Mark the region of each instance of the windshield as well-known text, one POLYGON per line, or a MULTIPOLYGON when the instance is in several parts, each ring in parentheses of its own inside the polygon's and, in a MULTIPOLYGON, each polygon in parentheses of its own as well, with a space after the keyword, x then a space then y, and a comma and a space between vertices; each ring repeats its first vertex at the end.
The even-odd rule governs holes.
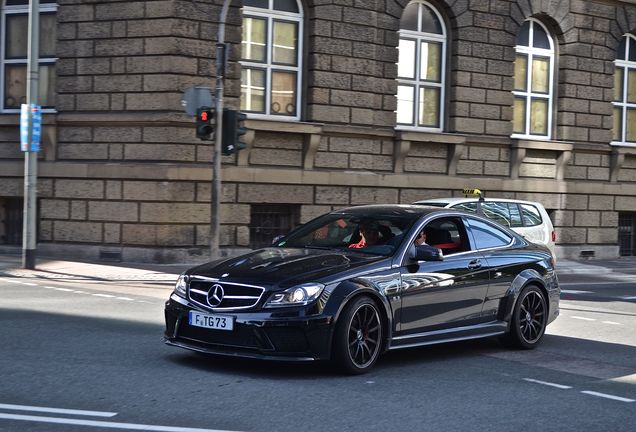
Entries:
POLYGON ((409 230, 418 217, 416 214, 385 214, 367 215, 340 213, 331 213, 313 220, 295 230, 287 236, 277 242, 275 246, 279 247, 332 249, 356 251, 364 253, 387 256, 393 255, 402 241, 405 233, 409 230))

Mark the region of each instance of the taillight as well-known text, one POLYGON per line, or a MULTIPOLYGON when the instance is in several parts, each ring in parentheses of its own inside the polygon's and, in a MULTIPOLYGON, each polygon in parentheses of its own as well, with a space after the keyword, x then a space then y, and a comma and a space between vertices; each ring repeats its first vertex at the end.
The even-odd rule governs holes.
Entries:
POLYGON ((555 230, 552 230, 552 242, 556 242, 556 235, 555 230))

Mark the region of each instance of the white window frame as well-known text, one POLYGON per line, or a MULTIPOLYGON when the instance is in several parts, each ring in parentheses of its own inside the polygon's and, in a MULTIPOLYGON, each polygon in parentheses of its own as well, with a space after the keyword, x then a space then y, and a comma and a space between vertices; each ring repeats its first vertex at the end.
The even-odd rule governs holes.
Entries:
POLYGON ((636 109, 636 103, 629 103, 627 97, 628 74, 630 70, 634 70, 636 73, 636 61, 630 61, 628 55, 630 52, 636 52, 636 35, 630 34, 625 34, 626 40, 626 46, 625 59, 623 60, 615 59, 615 69, 623 69, 623 91, 620 101, 612 101, 612 106, 617 107, 621 109, 621 132, 620 130, 621 139, 617 141, 613 140, 610 144, 614 146, 636 147, 636 142, 626 140, 627 136, 627 108, 636 109))
MULTIPOLYGON (((0 113, 19 113, 21 108, 4 108, 5 96, 5 66, 11 64, 15 64, 28 66, 28 58, 22 59, 6 59, 6 16, 12 15, 28 14, 29 4, 19 5, 6 5, 6 2, 3 0, 0 21, 0 29, 2 29, 0 36, 0 113)), ((40 3, 39 13, 57 13, 58 5, 55 3, 40 3)), ((41 57, 37 60, 39 65, 55 65, 58 59, 57 57, 41 57)), ((56 113, 56 108, 43 108, 41 112, 48 113, 56 113)))
MULTIPOLYGON (((429 7, 436 15, 440 23, 442 30, 442 35, 439 34, 400 29, 398 33, 400 39, 414 40, 416 45, 415 73, 415 77, 412 79, 397 77, 398 85, 409 86, 414 88, 413 112, 413 123, 409 125, 401 123, 397 123, 397 107, 396 110, 396 125, 395 129, 409 131, 440 132, 444 131, 445 109, 446 71, 447 31, 444 19, 439 12, 436 7, 426 1, 420 0, 415 0, 410 3, 418 3, 429 7), (439 127, 418 126, 420 103, 420 87, 430 88, 435 87, 440 89, 439 115, 439 127), (422 42, 441 43, 440 83, 420 79, 421 69, 421 46, 422 42)), ((418 28, 421 28, 421 14, 418 10, 418 28)))
MULTIPOLYGON (((266 20, 267 37, 266 46, 267 46, 265 62, 256 62, 248 60, 240 60, 240 65, 242 66, 265 71, 265 113, 258 113, 247 111, 243 111, 249 118, 285 121, 299 121, 301 117, 301 92, 303 80, 302 74, 303 44, 303 22, 304 16, 301 2, 296 0, 299 13, 287 12, 273 9, 273 0, 268 0, 269 5, 269 9, 265 9, 248 6, 244 6, 242 9, 243 18, 250 17, 258 18, 266 20), (294 116, 271 113, 271 99, 272 71, 288 71, 296 73, 296 113, 294 116), (296 66, 272 63, 273 45, 273 25, 274 21, 284 21, 296 23, 298 31, 297 38, 296 66)), ((242 81, 240 86, 243 87, 242 81)))
POLYGON ((525 54, 528 60, 527 64, 526 91, 513 90, 512 95, 525 98, 526 105, 525 114, 525 133, 514 133, 510 136, 517 139, 540 140, 552 140, 552 132, 554 111, 553 107, 555 54, 554 36, 542 22, 533 18, 525 20, 530 22, 529 46, 515 45, 515 54, 525 54), (548 77, 549 81, 547 94, 532 92, 532 63, 534 56, 539 57, 546 57, 550 60, 548 77), (548 102, 547 125, 547 135, 530 134, 531 104, 532 99, 544 99, 548 102), (533 48, 534 36, 534 26, 539 24, 546 33, 551 49, 533 48))

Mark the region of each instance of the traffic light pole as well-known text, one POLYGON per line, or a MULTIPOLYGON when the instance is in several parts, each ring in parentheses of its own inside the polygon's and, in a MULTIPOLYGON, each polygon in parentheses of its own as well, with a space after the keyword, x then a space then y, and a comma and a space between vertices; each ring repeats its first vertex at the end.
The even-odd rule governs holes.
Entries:
POLYGON ((221 166, 223 126, 223 103, 224 79, 227 51, 227 47, 224 40, 225 30, 225 24, 231 0, 224 0, 220 16, 216 48, 216 65, 215 110, 216 114, 215 125, 215 142, 213 162, 211 203, 210 244, 210 258, 214 260, 220 258, 220 212, 221 190, 221 166))
POLYGON ((36 261, 36 226, 37 168, 37 151, 33 151, 31 144, 33 133, 33 113, 31 107, 37 103, 39 84, 39 0, 30 0, 28 18, 28 53, 27 86, 26 102, 29 106, 28 113, 28 127, 27 150, 25 154, 24 197, 22 265, 24 269, 34 269, 36 261))

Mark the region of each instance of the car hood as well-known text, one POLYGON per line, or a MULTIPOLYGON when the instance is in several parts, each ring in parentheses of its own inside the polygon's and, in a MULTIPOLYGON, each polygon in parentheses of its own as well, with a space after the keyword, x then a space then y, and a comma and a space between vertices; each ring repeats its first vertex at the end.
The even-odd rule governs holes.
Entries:
POLYGON ((370 255, 352 251, 342 251, 295 248, 266 248, 233 258, 201 265, 188 271, 187 274, 221 279, 228 282, 238 282, 269 286, 276 286, 283 288, 306 282, 318 282, 331 276, 364 266, 388 258, 383 256, 370 255))

